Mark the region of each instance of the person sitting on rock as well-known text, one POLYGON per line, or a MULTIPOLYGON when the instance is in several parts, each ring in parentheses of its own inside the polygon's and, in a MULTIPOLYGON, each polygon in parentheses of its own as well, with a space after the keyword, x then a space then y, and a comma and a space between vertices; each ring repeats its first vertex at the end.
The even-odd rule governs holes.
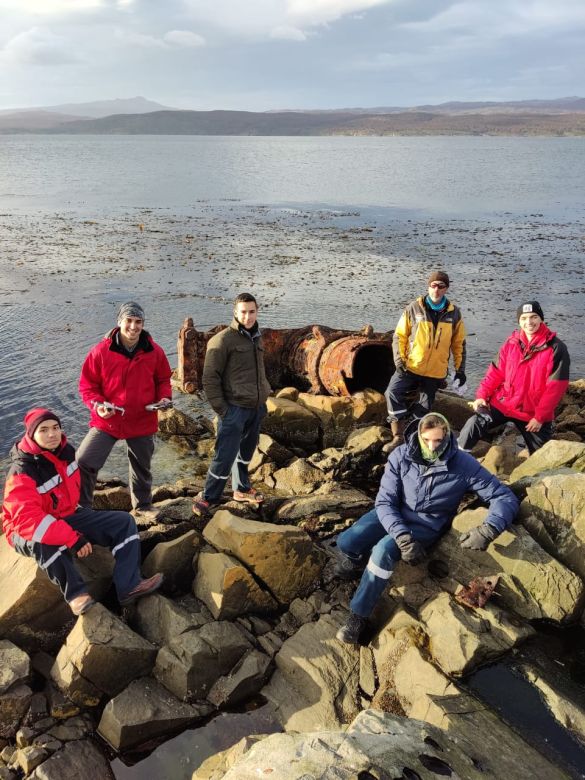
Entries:
POLYGON ((208 516, 210 507, 218 503, 231 472, 234 500, 258 506, 264 500, 262 494, 250 485, 248 466, 258 445, 260 425, 266 413, 266 400, 271 391, 265 372, 263 347, 257 319, 258 307, 256 299, 249 293, 241 293, 234 301, 233 319, 230 325, 212 337, 207 345, 202 378, 205 395, 219 419, 214 456, 208 471, 203 491, 196 496, 193 503, 193 514, 202 517, 208 516))
POLYGON ((434 271, 429 277, 427 294, 412 301, 403 312, 394 332, 392 343, 395 370, 385 393, 393 438, 387 449, 387 452, 403 443, 406 420, 409 413, 419 419, 431 410, 437 390, 443 385, 448 373, 449 359, 451 354, 455 373, 455 379, 462 387, 466 382, 465 368, 466 352, 465 329, 460 309, 447 298, 450 283, 449 276, 444 271, 434 271), (418 394, 418 401, 409 408, 408 398, 414 393, 418 394))
POLYGON ((160 573, 143 580, 140 573, 141 546, 134 518, 125 511, 99 511, 79 506, 80 490, 80 475, 73 447, 66 440, 58 415, 45 408, 32 408, 24 417, 26 434, 11 450, 12 463, 6 479, 3 506, 3 526, 7 541, 21 554, 34 559, 60 589, 75 615, 84 614, 95 603, 74 563, 74 556, 82 559, 91 555, 94 544, 110 548, 115 560, 113 578, 120 604, 127 605, 159 588, 164 577, 160 573))
POLYGON ((410 425, 412 436, 407 430, 407 441, 390 453, 375 502, 375 507, 337 537, 337 546, 341 554, 335 569, 336 575, 350 580, 363 571, 360 583, 350 603, 350 614, 346 623, 337 634, 337 638, 347 643, 357 644, 373 609, 386 587, 398 560, 414 565, 422 563, 428 549, 449 529, 464 493, 473 491, 490 506, 485 522, 461 536, 461 547, 483 551, 515 518, 520 503, 512 491, 480 465, 474 457, 460 450, 446 418, 440 414, 430 413, 410 425))
POLYGON ((570 357, 566 345, 545 325, 543 311, 538 301, 529 301, 520 305, 517 310, 518 330, 513 332, 501 347, 496 361, 491 364, 477 390, 473 408, 476 413, 465 423, 458 440, 460 448, 468 451, 490 430, 509 421, 513 422, 521 434, 531 455, 552 437, 552 424, 556 407, 567 389, 569 382, 570 357))

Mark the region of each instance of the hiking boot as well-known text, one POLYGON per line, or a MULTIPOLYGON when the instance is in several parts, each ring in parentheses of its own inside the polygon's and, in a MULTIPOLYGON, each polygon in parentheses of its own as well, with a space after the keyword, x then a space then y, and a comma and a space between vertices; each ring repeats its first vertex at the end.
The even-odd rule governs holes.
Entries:
POLYGON ((359 644, 360 637, 367 624, 367 619, 351 612, 346 622, 338 631, 335 638, 347 644, 359 644))
POLYGON ((364 564, 339 551, 339 556, 336 561, 333 570, 334 575, 339 578, 345 580, 349 580, 356 579, 362 575, 364 568, 364 564))
POLYGON ((74 598, 68 603, 74 615, 79 616, 86 613, 96 603, 89 593, 84 593, 74 598))
POLYGON ((245 491, 235 490, 233 492, 233 500, 237 502, 258 505, 264 501, 264 495, 254 488, 245 491))
POLYGON ((126 606, 132 603, 136 600, 154 592, 162 585, 165 576, 161 573, 157 573, 148 579, 142 579, 128 594, 118 599, 121 606, 126 606))
POLYGON ((393 439, 382 447, 382 451, 387 455, 388 455, 399 446, 404 443, 404 433, 406 425, 404 420, 392 420, 390 423, 391 430, 393 435, 393 439))

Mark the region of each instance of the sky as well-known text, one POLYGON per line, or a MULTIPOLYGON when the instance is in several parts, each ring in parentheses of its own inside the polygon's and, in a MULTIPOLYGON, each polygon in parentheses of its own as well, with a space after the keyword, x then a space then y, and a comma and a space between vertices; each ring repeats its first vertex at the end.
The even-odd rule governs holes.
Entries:
POLYGON ((451 101, 546 99, 585 93, 585 0, 303 0, 0 0, 0 109, 144 96, 170 107, 200 110, 223 109, 259 111, 281 109, 408 106, 451 101))

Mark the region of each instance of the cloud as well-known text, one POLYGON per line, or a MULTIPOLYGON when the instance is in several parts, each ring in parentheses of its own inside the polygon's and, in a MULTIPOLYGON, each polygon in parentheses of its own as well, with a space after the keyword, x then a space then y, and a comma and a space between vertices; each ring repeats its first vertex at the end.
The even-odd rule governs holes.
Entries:
POLYGON ((25 13, 38 15, 47 14, 60 14, 99 8, 104 5, 104 0, 0 0, 0 11, 5 10, 15 10, 21 13, 25 13))
POLYGON ((371 9, 377 6, 388 5, 396 0, 287 0, 286 7, 288 17, 303 25, 314 26, 334 22, 344 16, 371 9))
POLYGON ((297 28, 285 25, 281 25, 273 28, 270 32, 270 37, 274 39, 297 41, 303 41, 307 40, 307 37, 303 31, 297 28))
POLYGON ((198 34, 191 31, 183 30, 174 30, 167 32, 164 36, 164 41, 168 43, 181 47, 197 47, 204 46, 206 43, 205 38, 198 34))
POLYGON ((2 61, 28 65, 59 65, 77 61, 78 57, 74 55, 65 39, 53 34, 50 30, 38 27, 34 27, 15 36, 2 49, 2 61))
POLYGON ((130 46, 134 46, 140 48, 156 48, 163 49, 167 47, 166 43, 161 39, 154 36, 125 30, 121 28, 117 28, 115 31, 115 36, 117 39, 130 46))

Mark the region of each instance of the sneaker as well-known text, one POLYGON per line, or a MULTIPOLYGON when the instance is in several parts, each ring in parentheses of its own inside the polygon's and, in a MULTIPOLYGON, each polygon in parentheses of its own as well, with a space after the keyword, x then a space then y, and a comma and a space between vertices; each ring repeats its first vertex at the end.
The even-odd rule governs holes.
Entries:
POLYGON ((89 593, 84 593, 76 597, 69 602, 69 605, 74 615, 79 616, 87 612, 96 603, 89 593))
POLYGON ((362 575, 364 569, 364 565, 356 560, 339 551, 339 555, 334 566, 333 571, 334 575, 341 579, 348 580, 356 579, 362 575))
POLYGON ((337 631, 336 638, 341 641, 348 644, 359 644, 360 637, 367 624, 367 619, 351 612, 345 624, 337 631))
POLYGON ((258 505, 264 501, 264 497, 262 493, 258 491, 254 488, 250 488, 249 490, 243 491, 238 490, 234 490, 233 495, 233 500, 237 502, 254 504, 258 505))
POLYGON ((203 494, 199 493, 194 499, 193 503, 192 508, 193 513, 198 516, 204 518, 208 516, 210 512, 210 508, 211 504, 203 498, 203 494))
POLYGON ((131 513, 135 518, 137 520, 151 522, 155 521, 157 518, 159 513, 159 509, 155 508, 152 504, 148 505, 141 505, 133 509, 131 513))
POLYGON ((165 576, 161 573, 157 573, 148 579, 143 579, 127 594, 119 599, 119 603, 123 606, 126 606, 132 603, 136 600, 154 592, 162 585, 165 576))

